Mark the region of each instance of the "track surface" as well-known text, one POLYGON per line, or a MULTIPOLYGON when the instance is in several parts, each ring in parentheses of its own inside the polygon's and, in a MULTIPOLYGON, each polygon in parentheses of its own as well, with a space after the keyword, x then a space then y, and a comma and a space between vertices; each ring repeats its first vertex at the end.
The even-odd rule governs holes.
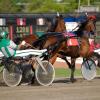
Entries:
POLYGON ((68 79, 59 79, 55 80, 53 84, 52 85, 47 87, 36 85, 20 86, 22 85, 13 88, 5 86, 4 87, 1 83, 0 90, 0 100, 100 100, 100 78, 97 78, 91 81, 89 81, 82 79, 76 79, 78 80, 74 83, 70 83, 68 79))

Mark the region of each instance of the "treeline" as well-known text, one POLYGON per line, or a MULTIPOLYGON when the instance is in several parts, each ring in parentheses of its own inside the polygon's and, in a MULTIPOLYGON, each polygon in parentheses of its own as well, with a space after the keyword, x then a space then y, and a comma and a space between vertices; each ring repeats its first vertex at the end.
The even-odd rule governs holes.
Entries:
MULTIPOLYGON (((54 13, 58 11, 59 12, 64 13, 73 12, 78 9, 78 4, 79 0, 0 0, 0 13, 54 13)), ((80 0, 82 5, 87 5, 87 1, 89 0, 80 0)), ((95 0, 90 0, 91 2, 92 5, 95 0)))

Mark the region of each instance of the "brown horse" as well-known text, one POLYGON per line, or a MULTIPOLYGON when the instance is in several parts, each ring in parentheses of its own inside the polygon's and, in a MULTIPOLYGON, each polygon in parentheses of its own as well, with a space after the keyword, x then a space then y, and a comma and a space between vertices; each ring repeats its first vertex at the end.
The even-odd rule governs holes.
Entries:
MULTIPOLYGON (((46 34, 41 37, 31 44, 33 45, 33 46, 38 48, 39 49, 48 48, 46 49, 51 48, 50 50, 52 51, 51 54, 50 62, 53 64, 56 60, 58 56, 59 57, 65 60, 71 70, 71 75, 70 79, 73 83, 74 82, 74 78, 75 64, 76 58, 81 57, 88 59, 89 58, 93 55, 93 52, 90 51, 90 45, 88 39, 88 38, 84 33, 84 31, 88 33, 89 32, 93 32, 94 30, 94 25, 91 21, 91 25, 89 20, 88 20, 80 25, 79 29, 75 32, 77 34, 77 38, 76 36, 68 36, 68 34, 65 38, 64 35, 61 33, 65 33, 66 30, 64 21, 62 16, 58 16, 60 17, 56 17, 55 24, 53 22, 53 25, 51 29, 51 32, 48 32, 48 34, 46 34), (78 45, 73 45, 75 46, 71 45, 69 46, 67 42, 68 42, 69 39, 74 39, 72 38, 77 39, 78 43, 78 45), (66 56, 72 57, 71 58, 71 62, 70 64, 66 58, 66 56), (89 30, 86 30, 87 29, 89 30)), ((30 38, 29 39, 30 41, 30 38)))

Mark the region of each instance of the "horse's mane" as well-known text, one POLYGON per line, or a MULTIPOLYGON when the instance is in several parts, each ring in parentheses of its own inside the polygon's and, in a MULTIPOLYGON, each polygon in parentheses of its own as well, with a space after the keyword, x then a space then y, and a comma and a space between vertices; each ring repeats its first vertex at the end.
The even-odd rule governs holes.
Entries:
POLYGON ((90 34, 94 34, 94 32, 96 28, 94 27, 96 27, 94 21, 89 20, 85 20, 87 21, 82 22, 79 27, 79 29, 75 32, 77 36, 81 37, 84 36, 88 36, 90 34), (87 33, 84 33, 85 32, 87 33))
POLYGON ((86 24, 87 26, 88 21, 87 20, 83 22, 79 25, 79 27, 77 31, 75 31, 75 34, 80 37, 84 36, 83 35, 83 32, 85 28, 86 24))

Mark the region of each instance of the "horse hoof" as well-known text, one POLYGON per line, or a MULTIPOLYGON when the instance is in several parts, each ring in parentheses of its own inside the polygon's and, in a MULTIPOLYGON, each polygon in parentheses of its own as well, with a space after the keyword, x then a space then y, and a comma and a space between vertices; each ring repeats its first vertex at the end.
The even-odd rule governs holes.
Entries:
POLYGON ((77 81, 76 79, 71 79, 69 80, 73 83, 77 81))

